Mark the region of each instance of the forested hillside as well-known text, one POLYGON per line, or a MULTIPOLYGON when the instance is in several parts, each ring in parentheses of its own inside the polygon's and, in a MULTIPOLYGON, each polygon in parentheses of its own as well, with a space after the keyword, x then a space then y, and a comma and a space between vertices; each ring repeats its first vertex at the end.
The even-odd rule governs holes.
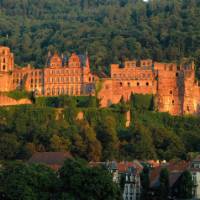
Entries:
POLYGON ((113 62, 119 62, 125 58, 152 58, 156 60, 178 60, 184 57, 195 58, 196 62, 200 62, 200 0, 150 0, 149 3, 138 0, 38 0, 0 0, 0 44, 7 44, 13 49, 16 56, 16 62, 19 64, 24 64, 29 62, 38 67, 42 67, 45 62, 45 57, 49 50, 57 50, 67 54, 72 51, 81 52, 88 51, 92 61, 93 69, 97 70, 102 68, 107 69, 109 64, 113 62))
POLYGON ((143 159, 152 159, 169 160, 177 158, 185 159, 189 157, 189 152, 200 152, 200 118, 195 116, 177 117, 173 117, 166 113, 157 113, 152 111, 151 100, 148 96, 135 95, 127 105, 122 100, 118 105, 114 105, 109 108, 101 109, 95 102, 93 97, 77 99, 62 96, 58 97, 42 97, 36 100, 35 104, 27 106, 18 106, 2 108, 0 110, 0 160, 28 159, 34 152, 53 151, 70 151, 73 156, 85 159, 89 161, 124 160, 143 159), (131 111, 131 124, 129 128, 125 127, 125 113, 130 109, 131 111), (77 120, 77 114, 81 111, 85 114, 82 120, 77 120))

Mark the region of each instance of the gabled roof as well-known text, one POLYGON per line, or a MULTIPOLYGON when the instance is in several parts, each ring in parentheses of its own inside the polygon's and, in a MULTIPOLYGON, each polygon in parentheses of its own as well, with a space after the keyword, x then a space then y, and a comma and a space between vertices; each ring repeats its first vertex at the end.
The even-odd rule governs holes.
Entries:
POLYGON ((61 167, 63 165, 65 160, 72 157, 70 153, 68 152, 38 152, 36 153, 29 159, 28 163, 32 163, 43 164, 51 167, 52 168, 57 169, 61 167))
POLYGON ((184 161, 180 161, 176 162, 170 162, 165 165, 159 166, 161 167, 154 168, 150 173, 150 187, 157 187, 159 184, 159 177, 160 173, 163 168, 167 168, 169 172, 169 179, 170 187, 172 187, 176 182, 183 172, 189 168, 189 164, 191 163, 184 161))

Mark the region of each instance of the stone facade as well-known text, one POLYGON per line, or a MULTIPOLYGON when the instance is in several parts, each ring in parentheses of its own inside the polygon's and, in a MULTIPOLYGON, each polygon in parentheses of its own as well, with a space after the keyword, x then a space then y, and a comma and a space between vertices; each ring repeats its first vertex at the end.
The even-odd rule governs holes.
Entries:
POLYGON ((60 56, 56 53, 52 55, 50 54, 48 55, 47 66, 42 69, 37 69, 33 68, 29 65, 24 67, 19 67, 14 65, 14 57, 9 48, 7 47, 0 46, 0 92, 7 92, 12 91, 18 89, 24 89, 31 92, 31 91, 35 92, 39 96, 47 96, 70 95, 76 96, 85 95, 91 95, 94 93, 94 89, 95 81, 98 78, 90 72, 90 66, 89 59, 87 55, 78 55, 74 53, 68 58, 64 56, 60 56))
POLYGON ((105 107, 119 102, 122 97, 126 100, 126 101, 130 99, 131 93, 144 94, 156 94, 157 83, 155 79, 156 75, 152 69, 152 60, 144 60, 140 61, 139 66, 139 67, 135 64, 138 63, 135 60, 131 61, 126 61, 123 67, 118 66, 120 65, 112 64, 111 67, 111 77, 103 80, 103 85, 101 90, 99 93, 99 98, 101 99, 101 103, 102 107, 105 107))
POLYGON ((101 106, 106 107, 112 104, 118 103, 123 96, 124 100, 128 101, 132 93, 139 94, 150 94, 155 95, 157 107, 158 111, 163 112, 168 112, 173 115, 196 114, 200 112, 200 88, 198 83, 195 79, 195 70, 194 63, 183 63, 179 65, 172 63, 162 63, 154 62, 151 60, 141 60, 139 63, 133 60, 134 61, 126 61, 123 67, 115 64, 111 64, 111 77, 103 79, 102 89, 99 93, 99 97, 101 100, 101 106))
MULTIPOLYGON (((195 114, 200 112, 200 88, 197 81, 195 81, 195 70, 194 63, 183 63, 179 65, 172 63, 158 63, 149 59, 139 61, 133 60, 129 61, 125 61, 124 66, 120 66, 117 64, 111 64, 110 77, 102 79, 101 88, 98 95, 102 107, 106 107, 112 104, 118 103, 123 96, 124 100, 128 101, 132 93, 139 94, 148 94, 155 95, 158 111, 163 112, 168 112, 173 115, 195 114)), ((55 53, 53 55, 49 53, 46 65, 43 69, 37 69, 33 68, 29 65, 24 67, 15 66, 14 61, 14 56, 8 47, 0 46, 0 92, 8 92, 17 89, 23 89, 34 92, 39 96, 48 96, 69 95, 73 96, 88 95, 94 95, 95 91, 95 84, 99 78, 91 73, 89 59, 87 55, 78 55, 74 53, 68 58, 66 56, 55 53)))

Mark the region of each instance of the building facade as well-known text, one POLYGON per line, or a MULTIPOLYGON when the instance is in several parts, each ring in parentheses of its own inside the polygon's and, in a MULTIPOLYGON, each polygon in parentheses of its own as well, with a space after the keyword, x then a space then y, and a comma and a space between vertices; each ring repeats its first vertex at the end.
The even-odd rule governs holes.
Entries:
POLYGON ((101 91, 99 93, 99 97, 101 100, 101 106, 106 107, 112 104, 120 103, 119 102, 122 98, 127 101, 130 99, 131 94, 143 94, 141 95, 149 94, 154 95, 156 100, 156 107, 159 112, 168 112, 173 115, 195 114, 199 114, 200 110, 200 88, 199 84, 195 79, 195 70, 194 63, 183 63, 179 65, 172 63, 162 63, 154 62, 151 60, 141 60, 139 63, 133 60, 134 61, 126 61, 122 67, 118 65, 114 64, 111 65, 111 76, 108 78, 104 78, 101 91))
MULTIPOLYGON (((133 60, 129 61, 125 61, 124 66, 120 66, 117 64, 111 64, 110 77, 102 78, 101 88, 98 94, 100 101, 101 107, 106 107, 112 104, 120 103, 119 102, 122 98, 127 101, 130 99, 131 94, 147 94, 155 96, 157 110, 161 112, 168 112, 173 115, 196 114, 200 112, 200 88, 199 84, 195 79, 195 68, 194 63, 183 63, 179 65, 172 63, 158 63, 149 59, 139 61, 133 60)), ((78 55, 74 53, 68 58, 62 54, 61 57, 58 53, 50 54, 49 53, 46 65, 43 69, 37 69, 33 68, 29 65, 24 67, 19 67, 14 64, 14 56, 8 47, 0 46, 0 92, 7 92, 18 89, 23 89, 34 92, 39 96, 49 96, 68 95, 73 96, 90 95, 94 95, 95 91, 95 84, 99 78, 91 73, 89 59, 87 55, 78 55)))
POLYGON ((14 61, 14 56, 8 47, 0 47, 0 92, 7 92, 12 91, 18 89, 24 89, 30 92, 35 92, 36 95, 41 96, 47 96, 70 95, 76 96, 85 95, 92 95, 94 91, 94 85, 97 77, 91 73, 89 59, 87 55, 78 55, 74 53, 68 58, 60 56, 56 53, 52 55, 49 53, 48 58, 47 66, 42 69, 37 69, 33 68, 29 65, 24 67, 15 66, 14 61))

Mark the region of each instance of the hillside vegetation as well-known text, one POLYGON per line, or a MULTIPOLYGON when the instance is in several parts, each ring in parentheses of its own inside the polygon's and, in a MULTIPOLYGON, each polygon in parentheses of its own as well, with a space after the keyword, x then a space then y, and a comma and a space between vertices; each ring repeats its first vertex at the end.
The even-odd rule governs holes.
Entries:
POLYGON ((27 106, 19 106, 0 108, 0 160, 27 159, 36 151, 70 151, 73 156, 85 159, 89 161, 123 160, 144 159, 164 159, 168 160, 176 158, 186 159, 189 152, 200 152, 200 118, 195 116, 179 117, 173 117, 166 113, 157 113, 152 110, 152 98, 140 95, 133 96, 128 105, 122 101, 118 104, 105 109, 98 108, 98 104, 96 103, 94 98, 86 98, 56 97, 36 99, 35 104, 27 106), (125 128, 125 113, 130 109, 131 111, 131 127, 125 128), (77 121, 77 115, 81 110, 84 114, 84 119, 77 121))
POLYGON ((140 0, 41 0, 0 0, 0 44, 5 44, 11 47, 16 55, 16 62, 19 64, 31 63, 35 66, 40 67, 44 66, 46 60, 46 56, 49 50, 67 53, 74 51, 83 53, 87 50, 89 52, 93 68, 96 71, 103 69, 108 72, 108 64, 115 62, 120 62, 126 58, 152 58, 158 61, 178 61, 185 57, 194 58, 197 64, 200 62, 200 52, 199 48, 200 44, 200 2, 197 0, 151 0, 147 3, 140 0))

